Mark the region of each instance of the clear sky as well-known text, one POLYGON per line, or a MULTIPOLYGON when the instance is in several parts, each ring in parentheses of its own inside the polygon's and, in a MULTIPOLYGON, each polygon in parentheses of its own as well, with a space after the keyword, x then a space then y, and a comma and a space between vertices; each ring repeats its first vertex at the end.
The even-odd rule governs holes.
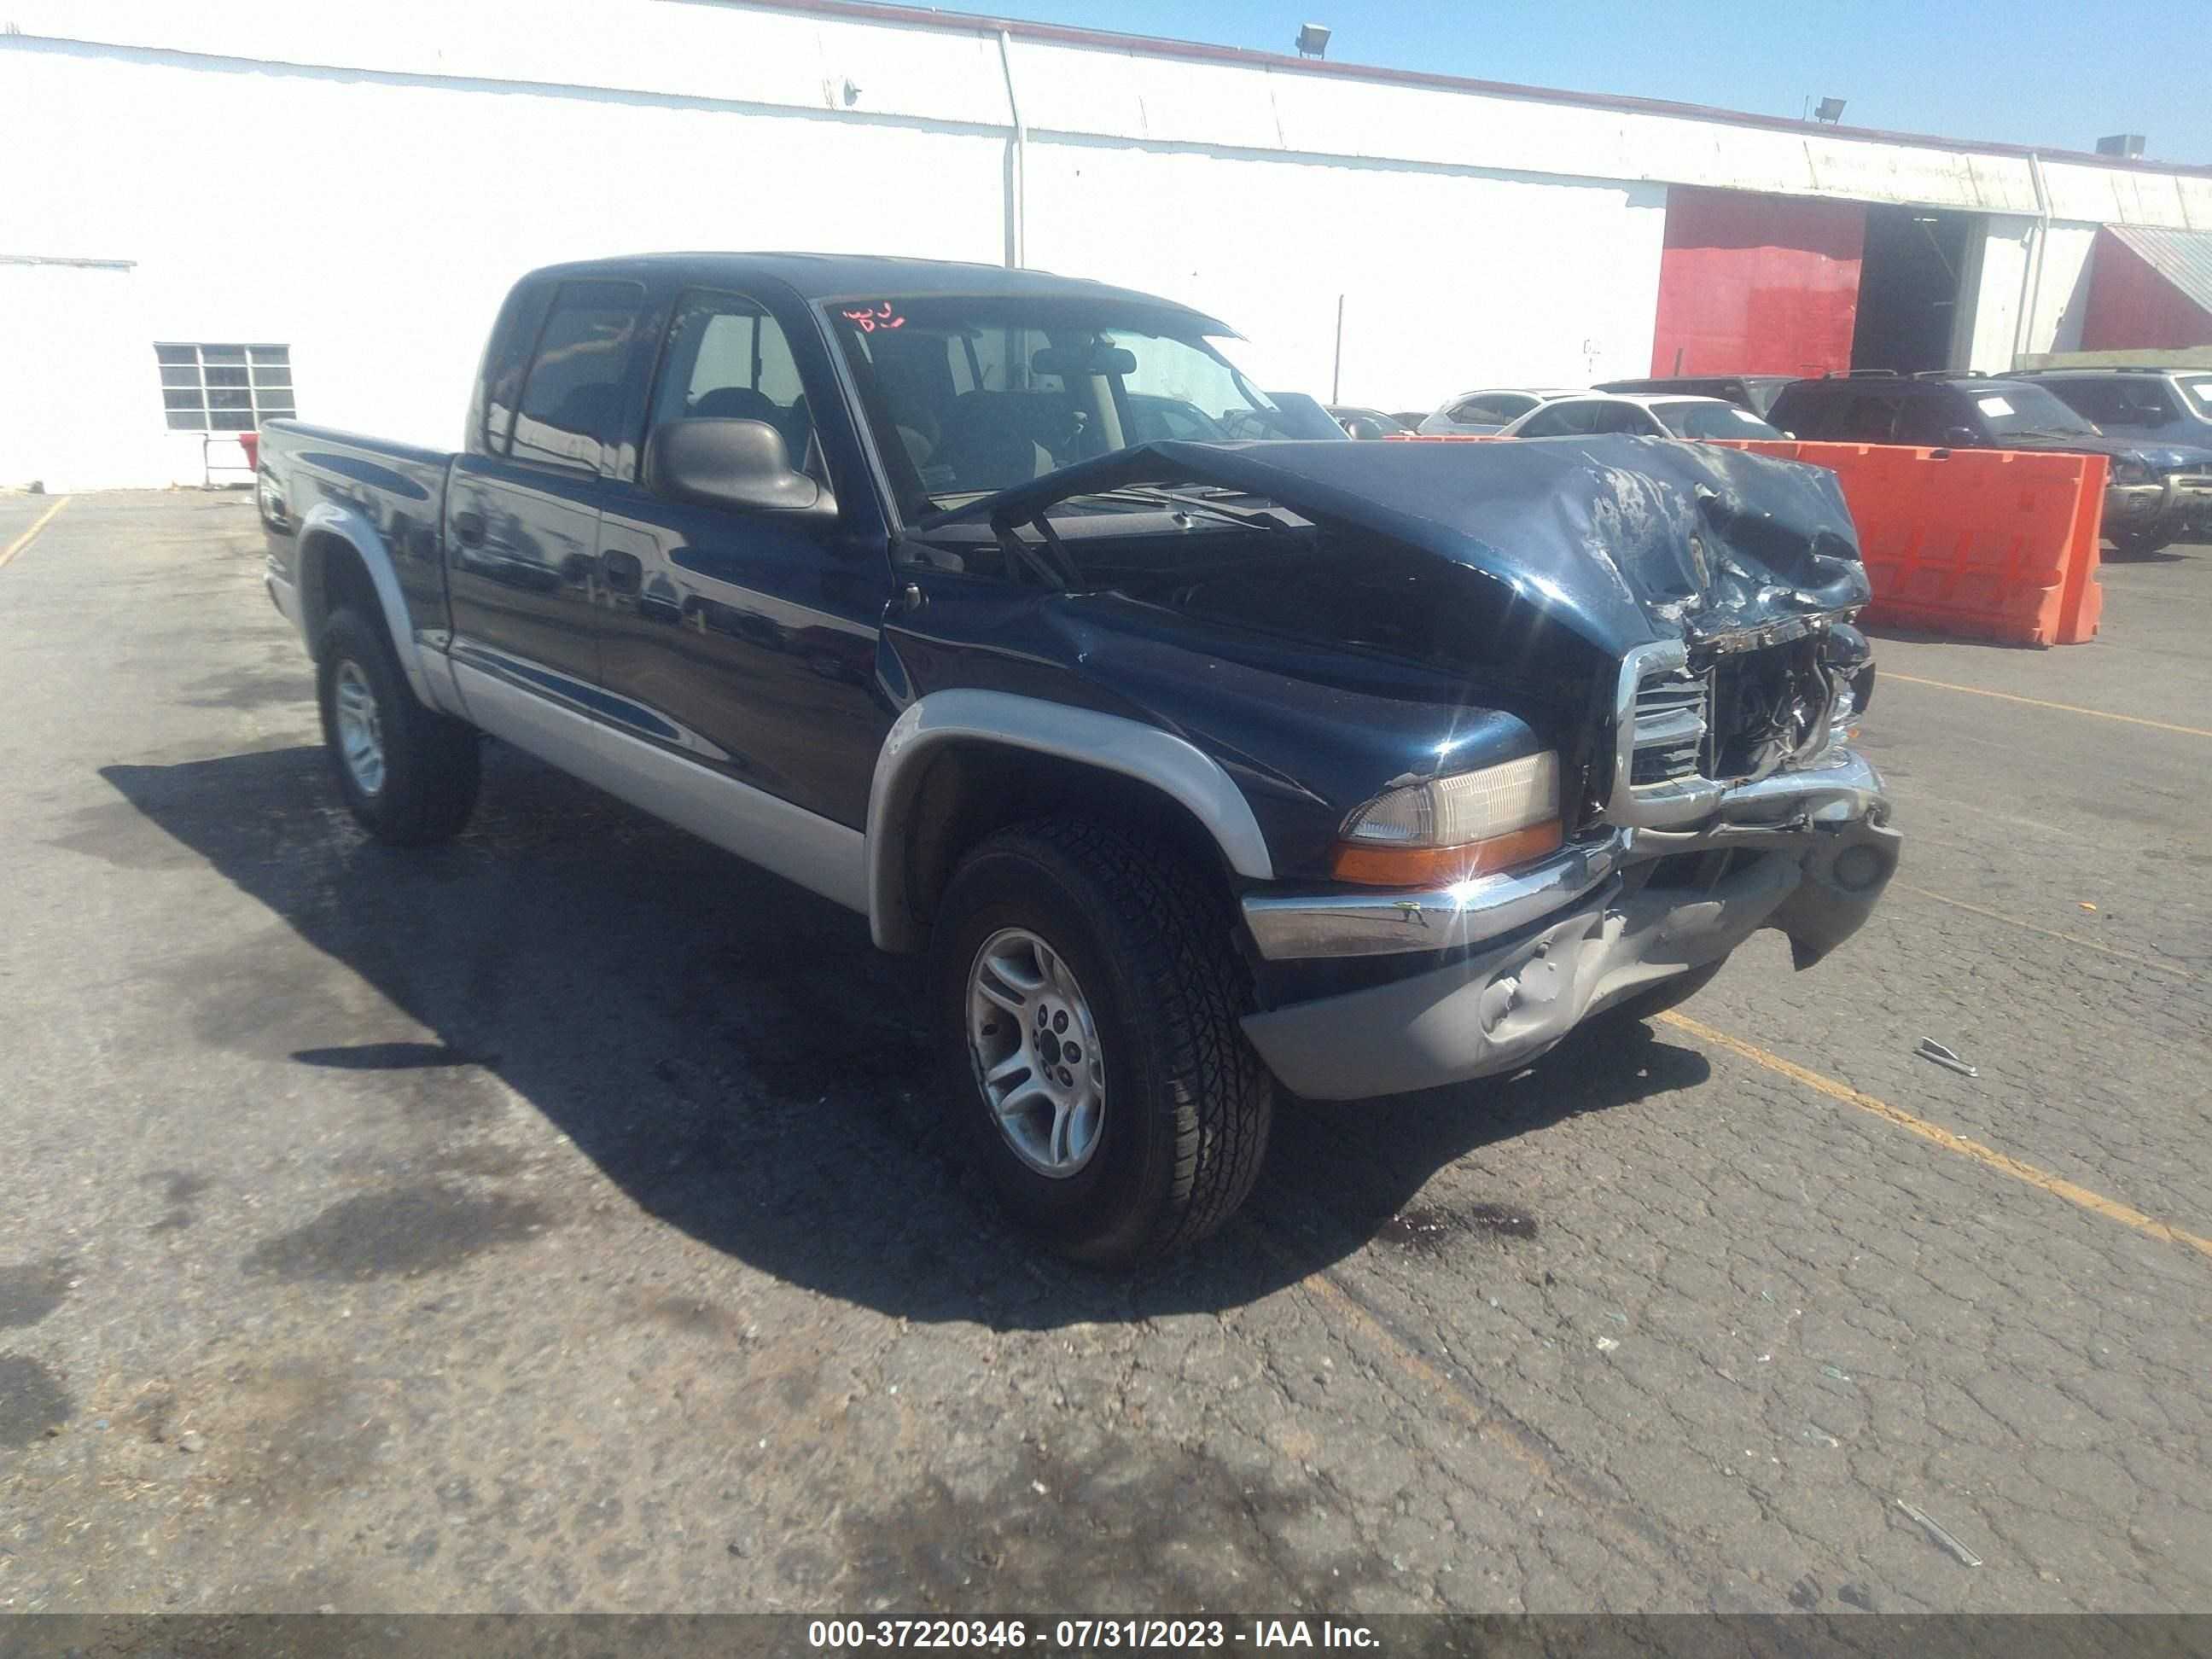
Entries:
POLYGON ((2092 0, 1938 0, 1938 3, 1869 3, 1864 0, 1581 0, 1564 3, 1407 0, 939 0, 948 9, 1287 52, 1303 21, 1331 26, 1330 59, 1584 91, 1656 97, 1773 115, 1800 116, 1807 96, 1845 98, 1844 125, 2087 151, 2100 136, 2125 131, 2147 135, 2147 158, 2212 165, 2212 5, 2196 0, 2108 6, 2092 0))

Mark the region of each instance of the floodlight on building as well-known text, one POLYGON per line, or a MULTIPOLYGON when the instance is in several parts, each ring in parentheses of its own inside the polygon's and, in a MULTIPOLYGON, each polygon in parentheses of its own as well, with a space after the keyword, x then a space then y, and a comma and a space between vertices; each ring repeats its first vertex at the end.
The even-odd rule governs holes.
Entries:
POLYGON ((1846 100, 1832 97, 1822 97, 1814 111, 1814 118, 1820 122, 1831 125, 1838 124, 1845 107, 1846 100))
POLYGON ((1302 25, 1296 38, 1296 47, 1300 57, 1313 58, 1324 58, 1332 33, 1328 27, 1311 22, 1302 25))
POLYGON ((2099 137, 2094 149, 2099 155, 2130 159, 2140 158, 2144 155, 2145 137, 2139 134, 2119 134, 2099 137))

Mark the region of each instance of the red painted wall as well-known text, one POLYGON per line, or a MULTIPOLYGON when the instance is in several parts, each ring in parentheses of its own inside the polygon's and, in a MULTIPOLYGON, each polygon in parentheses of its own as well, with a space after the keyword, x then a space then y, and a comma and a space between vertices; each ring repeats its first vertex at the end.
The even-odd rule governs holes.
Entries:
POLYGON ((2192 302, 2107 229, 2100 228, 2094 241, 2081 347, 2085 351, 2183 348, 2212 344, 2212 314, 2192 302))
POLYGON ((1856 204, 1675 185, 1668 192, 1651 374, 1814 374, 1850 368, 1865 228, 1864 210, 1856 204))

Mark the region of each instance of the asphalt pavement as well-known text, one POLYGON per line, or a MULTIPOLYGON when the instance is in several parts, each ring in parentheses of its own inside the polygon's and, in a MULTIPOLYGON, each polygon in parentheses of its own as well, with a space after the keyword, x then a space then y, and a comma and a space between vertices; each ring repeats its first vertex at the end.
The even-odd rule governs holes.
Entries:
POLYGON ((1285 1109, 1255 1201, 1207 1249, 1136 1279, 1068 1268, 1011 1234, 955 1156, 932 1103, 915 968, 871 951, 863 922, 507 750, 492 750, 478 818, 453 847, 404 854, 367 843, 342 808, 319 749, 307 659, 260 590, 258 526, 242 491, 76 496, 1 499, 0 799, 6 803, 0 956, 0 1610, 2212 1610, 2212 1143, 2205 1133, 2212 1061, 2212 547, 2108 565, 2103 636, 2045 653, 1886 636, 1865 744, 1893 782, 1906 861, 1874 922, 1809 974, 1763 933, 1680 1012, 1617 1042, 1571 1043, 1519 1078, 1402 1100, 1285 1109), (1976 1078, 1913 1056, 1925 1037, 1963 1054, 1976 1078))

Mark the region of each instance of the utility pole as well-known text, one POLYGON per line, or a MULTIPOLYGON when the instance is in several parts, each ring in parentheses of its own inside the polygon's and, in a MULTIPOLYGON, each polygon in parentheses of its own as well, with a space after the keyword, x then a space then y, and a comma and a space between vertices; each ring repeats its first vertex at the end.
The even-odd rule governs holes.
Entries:
POLYGON ((1345 295, 1340 292, 1337 311, 1334 362, 1332 374, 1331 404, 1340 403, 1340 379, 1345 305, 1345 295))

